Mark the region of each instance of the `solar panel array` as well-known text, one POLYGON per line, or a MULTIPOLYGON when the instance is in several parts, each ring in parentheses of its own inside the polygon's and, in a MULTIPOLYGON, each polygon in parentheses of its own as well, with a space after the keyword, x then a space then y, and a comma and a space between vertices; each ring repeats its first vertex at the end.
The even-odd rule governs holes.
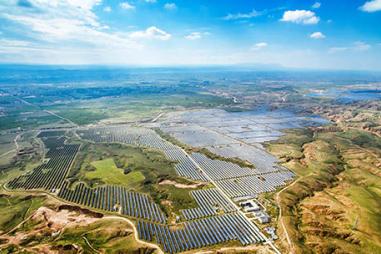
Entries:
POLYGON ((181 211, 183 216, 187 220, 192 220, 209 216, 216 215, 220 212, 228 213, 236 211, 235 206, 230 203, 230 201, 225 198, 217 188, 211 188, 213 189, 200 190, 196 190, 191 192, 192 197, 197 201, 198 207, 196 208, 185 209, 181 211))
POLYGON ((294 174, 289 171, 284 173, 280 174, 276 172, 254 176, 249 176, 233 179, 227 179, 216 181, 216 184, 225 191, 227 195, 233 198, 240 197, 248 196, 255 197, 259 194, 264 192, 268 192, 275 191, 277 187, 284 185, 287 181, 292 180, 294 174))
POLYGON ((207 178, 203 175, 195 164, 190 160, 188 155, 177 146, 163 139, 154 131, 152 129, 124 126, 112 126, 108 127, 102 127, 85 129, 78 131, 79 135, 83 138, 96 142, 105 142, 110 143, 115 142, 138 146, 141 146, 153 148, 161 150, 165 154, 168 159, 178 162, 175 167, 177 173, 181 176, 194 180, 207 181, 207 178))
POLYGON ((159 244, 163 246, 164 251, 170 253, 176 253, 208 246, 235 240, 240 242, 241 244, 246 245, 266 241, 258 228, 254 225, 241 214, 237 212, 232 213, 205 218, 197 220, 184 222, 184 223, 175 229, 171 229, 169 225, 162 225, 139 220, 137 223, 137 227, 139 238, 148 241, 152 241, 155 239, 159 244))
POLYGON ((193 153, 191 156, 196 162, 205 172, 208 175, 215 181, 216 185, 222 189, 230 198, 245 197, 255 197, 259 194, 265 192, 275 191, 277 187, 281 186, 294 177, 294 173, 288 170, 283 170, 279 167, 277 172, 261 173, 253 169, 247 168, 242 168, 238 165, 233 163, 219 160, 213 160, 200 153, 193 153))
POLYGON ((164 223, 166 222, 166 217, 157 204, 150 199, 148 195, 140 193, 129 191, 125 188, 121 186, 110 186, 110 185, 94 188, 90 188, 81 183, 75 186, 74 190, 70 189, 68 182, 65 182, 58 194, 59 197, 71 202, 98 209, 115 212, 120 212, 121 214, 136 218, 142 218, 153 222, 164 223))
POLYGON ((23 189, 43 189, 53 191, 60 188, 78 151, 80 145, 76 144, 64 144, 65 138, 52 136, 63 133, 61 132, 48 132, 48 135, 43 132, 38 135, 41 137, 45 147, 48 151, 45 156, 46 162, 40 165, 34 169, 28 174, 20 176, 12 180, 8 184, 9 188, 16 189, 22 188, 23 189))
POLYGON ((243 168, 236 164, 229 162, 218 160, 214 160, 209 158, 202 154, 198 153, 194 153, 190 155, 196 162, 206 173, 210 177, 214 180, 233 178, 251 175, 258 174, 258 172, 254 169, 247 168, 243 168))
POLYGON ((165 150, 164 152, 169 159, 175 161, 180 162, 175 165, 175 167, 177 172, 180 176, 191 179, 196 180, 204 181, 207 182, 208 180, 207 178, 193 162, 189 159, 189 155, 185 153, 180 149, 171 149, 169 150, 165 150))

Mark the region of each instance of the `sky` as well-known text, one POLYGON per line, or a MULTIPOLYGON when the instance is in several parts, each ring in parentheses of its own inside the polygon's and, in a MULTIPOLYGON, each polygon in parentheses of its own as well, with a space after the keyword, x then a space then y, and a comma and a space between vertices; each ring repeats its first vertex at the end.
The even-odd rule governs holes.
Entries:
POLYGON ((264 66, 315 69, 381 70, 381 0, 246 0, 127 0, 0 0, 0 63, 50 64, 83 64, 145 66, 228 65, 250 64, 264 66))

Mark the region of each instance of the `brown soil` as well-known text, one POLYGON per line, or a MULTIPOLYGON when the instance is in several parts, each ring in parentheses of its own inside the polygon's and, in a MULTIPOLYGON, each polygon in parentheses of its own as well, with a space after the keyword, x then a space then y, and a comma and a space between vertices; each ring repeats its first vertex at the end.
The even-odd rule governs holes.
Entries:
POLYGON ((176 187, 176 188, 183 189, 195 189, 205 185, 205 183, 201 183, 189 184, 182 184, 175 181, 169 180, 164 180, 160 182, 159 185, 172 185, 176 187))
POLYGON ((43 206, 36 211, 34 213, 28 221, 38 222, 38 226, 26 232, 20 231, 17 232, 13 235, 6 235, 1 237, 8 242, 6 243, 9 244, 19 245, 22 241, 22 240, 30 237, 34 235, 44 235, 48 234, 53 236, 59 234, 63 229, 72 227, 81 226, 85 226, 89 224, 93 223, 100 218, 91 217, 83 213, 79 213, 75 211, 71 210, 63 209, 54 210, 43 206))

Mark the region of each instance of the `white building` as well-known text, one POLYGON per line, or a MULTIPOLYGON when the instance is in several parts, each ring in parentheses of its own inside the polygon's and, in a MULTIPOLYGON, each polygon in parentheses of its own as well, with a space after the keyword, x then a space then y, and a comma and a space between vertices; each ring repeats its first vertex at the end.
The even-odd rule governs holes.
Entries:
POLYGON ((244 212, 253 212, 261 210, 260 206, 255 202, 253 200, 250 200, 242 202, 240 204, 241 208, 242 207, 244 212))

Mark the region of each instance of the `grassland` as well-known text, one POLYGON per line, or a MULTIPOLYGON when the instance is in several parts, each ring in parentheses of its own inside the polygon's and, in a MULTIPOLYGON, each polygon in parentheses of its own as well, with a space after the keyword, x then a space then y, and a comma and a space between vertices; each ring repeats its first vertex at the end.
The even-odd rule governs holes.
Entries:
MULTIPOLYGON (((279 195, 280 204, 283 214, 282 219, 293 244, 289 247, 286 243, 283 248, 287 251, 293 250, 297 253, 381 253, 381 247, 381 192, 381 181, 380 160, 381 152, 379 148, 380 139, 373 135, 360 130, 331 131, 327 128, 315 130, 299 130, 291 131, 277 142, 268 145, 268 150, 280 158, 283 164, 296 172, 299 178, 296 183, 289 187, 279 195)), ((281 226, 280 231, 284 233, 281 226)))
POLYGON ((17 135, 16 133, 0 133, 0 156, 5 153, 9 152, 9 151, 14 149, 16 148, 14 142, 14 140, 17 135))
POLYGON ((44 196, 22 195, 24 194, 14 195, 0 194, 0 233, 6 232, 12 229, 24 220, 28 218, 31 214, 43 204, 46 198, 44 196))
POLYGON ((133 171, 126 174, 123 171, 123 169, 117 168, 113 159, 111 158, 102 160, 96 161, 91 162, 91 165, 95 167, 95 171, 90 171, 85 173, 85 178, 91 181, 95 179, 99 179, 107 184, 114 185, 123 185, 133 189, 139 186, 139 184, 143 182, 145 178, 143 174, 139 171, 133 171))
MULTIPOLYGON (((318 114, 322 115, 331 120, 337 123, 338 127, 355 129, 365 131, 376 135, 381 138, 381 100, 375 100, 373 101, 359 101, 355 103, 347 104, 336 105, 333 108, 330 103, 322 104, 313 108, 313 111, 318 114)), ((372 138, 367 141, 373 140, 372 138)))

